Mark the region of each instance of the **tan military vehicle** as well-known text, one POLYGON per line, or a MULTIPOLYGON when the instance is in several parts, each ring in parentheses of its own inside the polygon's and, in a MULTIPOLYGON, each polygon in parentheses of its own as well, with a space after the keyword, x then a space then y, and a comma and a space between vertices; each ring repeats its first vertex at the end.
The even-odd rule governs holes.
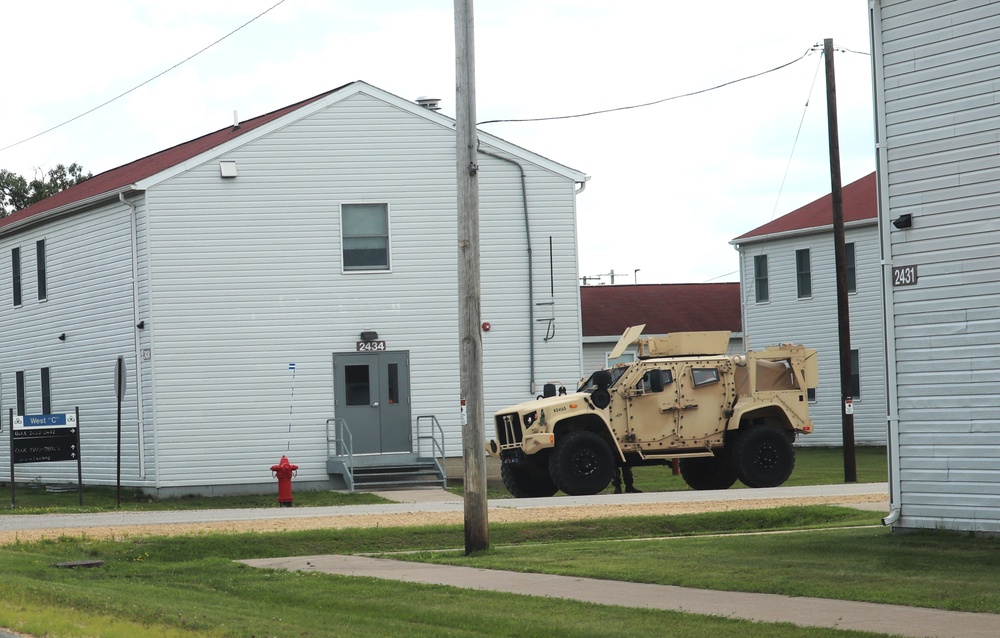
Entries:
POLYGON ((515 497, 552 496, 558 489, 573 496, 600 493, 610 484, 617 465, 665 465, 677 457, 683 478, 692 489, 727 489, 738 479, 749 487, 770 487, 784 484, 794 468, 795 454, 792 444, 797 434, 811 433, 813 426, 808 414, 808 390, 817 387, 817 351, 797 345, 783 344, 743 355, 726 355, 729 332, 675 333, 663 337, 639 338, 644 325, 628 328, 609 357, 616 358, 638 339, 639 359, 592 373, 573 393, 544 397, 501 410, 495 416, 496 438, 487 443, 488 454, 500 457, 503 483, 515 497))

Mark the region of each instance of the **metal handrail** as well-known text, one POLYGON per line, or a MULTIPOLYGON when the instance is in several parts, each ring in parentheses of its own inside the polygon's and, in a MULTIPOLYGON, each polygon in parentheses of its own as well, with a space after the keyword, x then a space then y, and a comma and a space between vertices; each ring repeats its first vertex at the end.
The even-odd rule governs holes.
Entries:
POLYGON ((349 491, 354 492, 353 477, 354 462, 353 455, 353 437, 346 422, 343 418, 332 418, 326 420, 327 452, 327 456, 346 457, 347 481, 349 491), (331 439, 330 434, 330 426, 332 422, 334 425, 334 437, 331 439), (330 455, 330 444, 331 440, 334 442, 334 453, 330 455))
POLYGON ((417 453, 419 457, 421 452, 420 443, 423 439, 431 439, 431 457, 438 464, 442 477, 442 486, 447 488, 447 476, 445 466, 445 453, 443 429, 434 415, 419 415, 416 420, 417 442, 417 453), (422 435, 421 421, 429 419, 431 435, 422 435), (440 435, 440 439, 436 435, 440 435), (439 457, 435 452, 439 453, 439 457))

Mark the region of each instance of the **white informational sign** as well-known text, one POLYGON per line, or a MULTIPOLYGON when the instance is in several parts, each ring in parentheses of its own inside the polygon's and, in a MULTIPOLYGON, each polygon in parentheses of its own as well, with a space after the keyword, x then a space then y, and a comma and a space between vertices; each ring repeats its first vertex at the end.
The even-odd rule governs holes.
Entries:
POLYGON ((853 400, 849 397, 845 402, 845 415, 853 415, 854 413, 853 404, 853 400))

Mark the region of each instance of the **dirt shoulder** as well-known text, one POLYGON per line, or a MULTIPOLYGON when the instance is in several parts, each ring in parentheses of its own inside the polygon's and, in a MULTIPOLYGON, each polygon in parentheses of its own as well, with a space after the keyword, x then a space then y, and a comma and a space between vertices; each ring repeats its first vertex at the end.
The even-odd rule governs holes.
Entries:
MULTIPOLYGON (((0 545, 66 537, 81 537, 119 540, 147 536, 195 535, 209 533, 277 532, 283 531, 462 524, 464 520, 463 511, 339 515, 187 524, 128 525, 9 531, 0 531, 0 545)), ((856 495, 825 496, 729 501, 701 501, 678 503, 624 503, 560 507, 498 507, 489 509, 489 521, 495 523, 514 523, 548 521, 566 521, 627 516, 645 516, 740 510, 761 509, 792 505, 857 505, 887 503, 887 494, 856 495)))

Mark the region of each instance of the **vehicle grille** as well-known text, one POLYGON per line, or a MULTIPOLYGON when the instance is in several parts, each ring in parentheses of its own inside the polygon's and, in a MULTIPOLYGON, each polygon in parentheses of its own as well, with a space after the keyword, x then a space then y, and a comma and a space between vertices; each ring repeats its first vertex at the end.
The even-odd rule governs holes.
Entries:
POLYGON ((513 444, 521 445, 523 437, 523 432, 519 413, 511 413, 496 415, 496 429, 498 442, 502 446, 513 444))

